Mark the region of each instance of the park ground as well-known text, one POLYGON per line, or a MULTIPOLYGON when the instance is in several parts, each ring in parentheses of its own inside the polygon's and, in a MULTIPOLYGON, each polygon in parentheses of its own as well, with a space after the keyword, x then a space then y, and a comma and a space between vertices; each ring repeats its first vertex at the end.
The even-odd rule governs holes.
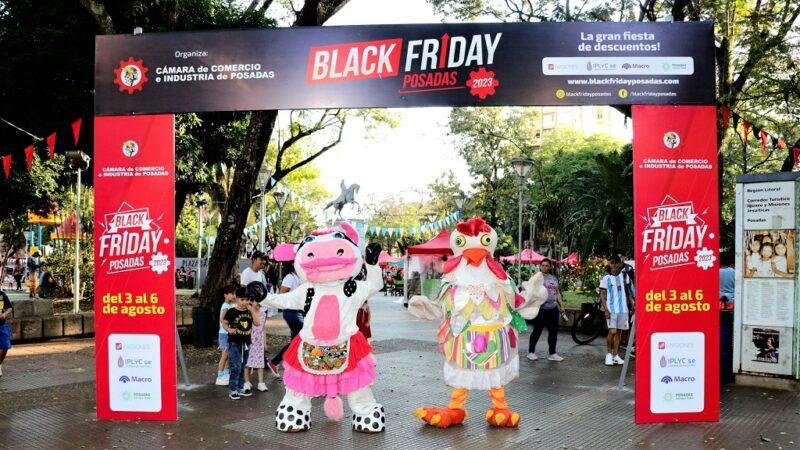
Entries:
MULTIPOLYGON (((425 449, 466 448, 587 449, 608 448, 719 449, 774 448, 797 448, 800 443, 800 392, 723 385, 720 423, 636 425, 633 421, 633 375, 627 375, 625 390, 616 390, 621 368, 603 366, 604 344, 599 340, 588 346, 576 346, 565 332, 559 336, 559 353, 565 357, 565 362, 527 361, 522 352, 520 378, 509 385, 506 392, 511 407, 523 415, 519 429, 495 429, 488 426, 482 416, 490 404, 485 392, 472 392, 467 406, 469 415, 464 425, 444 430, 424 426, 412 413, 417 407, 429 404, 443 405, 449 397, 449 390, 441 381, 441 362, 434 342, 436 325, 410 317, 397 297, 379 297, 372 301, 374 346, 378 360, 377 377, 374 388, 377 399, 385 405, 388 416, 386 433, 370 435, 351 432, 348 421, 332 422, 325 420, 320 401, 315 401, 310 432, 289 434, 277 432, 273 425, 274 412, 284 392, 280 380, 267 375, 269 390, 235 402, 228 399, 226 387, 214 386, 216 355, 213 349, 198 349, 184 344, 192 385, 179 384, 179 420, 175 422, 117 422, 97 421, 94 408, 94 347, 92 339, 65 340, 14 346, 4 366, 4 374, 0 381, 0 449, 64 448, 199 449, 238 446, 244 448, 414 448, 425 449)), ((271 337, 268 352, 285 340, 283 336, 271 337)), ((277 334, 284 332, 279 320, 271 320, 277 334)), ((527 351, 527 334, 522 338, 521 352, 527 351)), ((539 342, 539 354, 545 353, 544 341, 539 342)))

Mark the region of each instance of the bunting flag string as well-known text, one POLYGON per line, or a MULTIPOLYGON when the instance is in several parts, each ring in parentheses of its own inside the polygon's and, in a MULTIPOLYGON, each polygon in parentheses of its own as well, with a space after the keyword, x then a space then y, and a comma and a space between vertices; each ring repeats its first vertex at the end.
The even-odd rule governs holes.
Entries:
MULTIPOLYGON (((746 147, 751 130, 759 141, 761 151, 764 156, 768 156, 767 147, 767 143, 771 141, 773 149, 777 149, 788 150, 789 148, 784 137, 780 137, 773 134, 760 127, 754 125, 748 120, 742 117, 726 105, 721 105, 722 122, 723 129, 727 129, 730 118, 733 117, 734 131, 736 131, 740 118, 742 122, 742 142, 746 147)), ((800 161, 800 147, 794 144, 791 148, 794 165, 796 167, 800 161)))
MULTIPOLYGON (((41 138, 17 127, 10 123, 8 124, 31 136, 36 142, 45 141, 48 149, 48 156, 51 160, 55 155, 55 149, 57 136, 57 132, 53 132, 44 139, 41 138)), ((23 152, 25 159, 27 171, 31 171, 35 149, 35 145, 31 144, 24 148, 23 152)), ((71 122, 70 126, 72 131, 74 143, 77 146, 79 139, 83 119, 79 118, 71 122)), ((1 156, 2 160, 5 179, 9 179, 11 175, 12 157, 13 153, 1 156)))
POLYGON ((423 234, 432 234, 437 232, 446 227, 455 223, 460 219, 462 215, 461 211, 457 211, 431 223, 408 227, 388 227, 376 225, 369 225, 366 233, 377 236, 387 236, 391 237, 396 236, 419 236, 423 234))

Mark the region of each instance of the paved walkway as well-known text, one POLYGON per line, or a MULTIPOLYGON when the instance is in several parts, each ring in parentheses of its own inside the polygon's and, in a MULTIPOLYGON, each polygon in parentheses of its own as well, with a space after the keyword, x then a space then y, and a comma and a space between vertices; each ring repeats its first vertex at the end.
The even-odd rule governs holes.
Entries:
POLYGON ((93 351, 91 340, 72 341, 16 346, 6 365, 6 374, 0 380, 0 448, 28 449, 33 448, 218 448, 236 445, 254 448, 399 448, 441 449, 452 448, 585 448, 661 448, 668 449, 721 448, 796 448, 800 442, 800 393, 727 386, 722 391, 722 420, 718 423, 649 425, 640 427, 633 423, 633 394, 630 389, 620 392, 615 389, 620 369, 602 366, 603 345, 575 346, 566 333, 559 336, 559 352, 567 359, 561 363, 522 360, 520 377, 507 388, 510 406, 523 415, 519 430, 500 430, 489 427, 482 417, 490 402, 484 393, 474 391, 468 403, 469 417, 465 424, 445 431, 424 426, 413 415, 414 409, 425 404, 445 404, 450 391, 441 381, 441 362, 434 343, 436 325, 411 318, 396 299, 384 297, 372 301, 374 344, 379 364, 375 392, 388 411, 387 432, 375 436, 352 433, 348 422, 328 422, 323 415, 320 401, 315 401, 310 432, 291 434, 280 433, 273 428, 273 415, 284 390, 279 380, 268 377, 270 391, 234 402, 226 398, 226 388, 210 385, 214 368, 210 362, 192 364, 191 377, 197 385, 179 388, 179 421, 174 423, 100 422, 94 418, 93 351))

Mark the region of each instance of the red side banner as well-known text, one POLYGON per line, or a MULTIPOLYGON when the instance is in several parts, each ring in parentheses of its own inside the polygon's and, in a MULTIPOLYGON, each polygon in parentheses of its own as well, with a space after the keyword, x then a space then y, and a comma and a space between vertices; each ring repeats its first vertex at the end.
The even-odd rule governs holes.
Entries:
POLYGON ((95 321, 97 418, 103 419, 177 420, 177 402, 174 274, 174 115, 146 115, 118 117, 95 117, 94 160, 95 212, 94 226, 95 246, 95 321))
POLYGON ((634 194, 636 285, 636 347, 637 351, 635 417, 637 423, 665 422, 714 421, 719 420, 719 254, 716 137, 716 109, 712 106, 633 106, 634 140, 634 194))

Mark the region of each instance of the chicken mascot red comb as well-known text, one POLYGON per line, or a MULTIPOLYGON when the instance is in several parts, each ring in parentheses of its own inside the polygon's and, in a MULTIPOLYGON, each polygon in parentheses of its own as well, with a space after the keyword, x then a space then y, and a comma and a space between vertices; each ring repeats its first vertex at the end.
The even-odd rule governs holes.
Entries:
POLYGON ((462 423, 466 416, 465 405, 470 389, 488 390, 492 406, 487 411, 485 417, 489 424, 498 427, 518 427, 520 414, 511 410, 505 399, 504 386, 518 376, 519 362, 517 346, 518 334, 526 329, 525 319, 533 319, 538 313, 539 306, 547 299, 547 291, 543 284, 543 277, 540 272, 523 284, 524 290, 518 295, 507 274, 494 259, 493 254, 497 244, 497 234, 482 218, 472 218, 457 225, 449 240, 454 255, 444 266, 443 286, 437 299, 433 302, 421 296, 414 296, 409 303, 409 312, 419 318, 441 321, 438 337, 439 348, 444 360, 444 382, 453 388, 449 404, 444 407, 423 407, 416 410, 416 415, 429 425, 443 428, 462 423))

